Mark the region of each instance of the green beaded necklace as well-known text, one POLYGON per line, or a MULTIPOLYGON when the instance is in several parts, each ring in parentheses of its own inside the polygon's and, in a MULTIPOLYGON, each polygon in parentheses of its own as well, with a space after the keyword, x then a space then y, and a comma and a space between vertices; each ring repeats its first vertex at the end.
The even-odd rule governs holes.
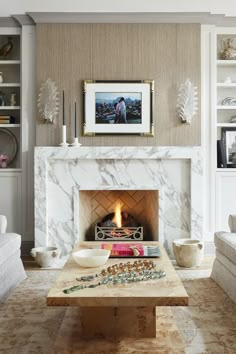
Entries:
POLYGON ((64 294, 69 294, 75 291, 81 290, 87 288, 94 288, 98 286, 110 284, 114 285, 121 284, 151 280, 153 280, 165 277, 166 275, 165 271, 161 270, 156 270, 156 265, 152 262, 143 262, 137 261, 132 264, 129 261, 126 266, 126 264, 114 265, 112 267, 108 267, 108 273, 107 270, 102 270, 100 274, 90 275, 80 277, 75 279, 81 282, 89 282, 101 276, 103 277, 99 282, 87 285, 85 284, 80 284, 63 290, 64 294), (145 269, 140 269, 142 265, 145 269))

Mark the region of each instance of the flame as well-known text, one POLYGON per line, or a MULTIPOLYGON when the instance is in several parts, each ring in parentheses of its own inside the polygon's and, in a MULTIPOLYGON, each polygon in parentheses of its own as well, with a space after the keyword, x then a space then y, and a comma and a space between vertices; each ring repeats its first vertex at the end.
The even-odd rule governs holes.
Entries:
POLYGON ((116 224, 118 228, 122 227, 122 223, 121 210, 121 206, 120 202, 117 202, 116 205, 115 212, 114 221, 116 224))

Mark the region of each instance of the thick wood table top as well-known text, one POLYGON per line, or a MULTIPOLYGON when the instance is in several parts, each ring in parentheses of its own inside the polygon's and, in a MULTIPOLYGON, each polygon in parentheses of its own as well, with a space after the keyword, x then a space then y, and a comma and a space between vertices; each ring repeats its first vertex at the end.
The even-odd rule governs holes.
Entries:
MULTIPOLYGON (((113 285, 113 284, 99 286, 95 288, 87 288, 68 294, 63 294, 63 289, 65 289, 79 284, 76 278, 84 275, 100 273, 102 269, 104 269, 111 265, 122 262, 134 261, 131 259, 111 258, 103 267, 91 268, 82 268, 70 257, 62 270, 56 282, 49 292, 47 298, 47 305, 52 306, 73 306, 94 307, 112 306, 117 307, 136 306, 184 306, 188 305, 188 295, 167 255, 165 250, 158 242, 152 243, 148 242, 147 245, 159 245, 162 257, 158 258, 151 258, 157 265, 157 269, 161 269, 166 272, 166 276, 160 279, 144 281, 136 283, 122 284, 113 285)), ((74 251, 84 248, 91 248, 101 242, 85 242, 76 246, 74 251)))

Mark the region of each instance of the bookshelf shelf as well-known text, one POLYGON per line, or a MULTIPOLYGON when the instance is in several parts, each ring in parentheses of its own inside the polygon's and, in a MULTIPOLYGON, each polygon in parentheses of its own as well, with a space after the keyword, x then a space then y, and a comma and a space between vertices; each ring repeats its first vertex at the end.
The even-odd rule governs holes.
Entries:
POLYGON ((217 60, 217 66, 236 66, 236 60, 217 60))
POLYGON ((236 170, 236 168, 218 168, 217 167, 216 172, 235 172, 236 170))
POLYGON ((217 110, 236 110, 236 106, 235 105, 233 106, 227 106, 217 105, 217 110))
POLYGON ((0 128, 18 128, 22 125, 19 124, 0 124, 0 128))
POLYGON ((3 110, 19 110, 22 108, 19 106, 0 106, 0 111, 3 110))
POLYGON ((232 127, 236 127, 236 123, 217 123, 217 127, 230 127, 228 128, 232 127))
POLYGON ((0 83, 0 87, 20 87, 20 83, 0 83))
POLYGON ((0 175, 1 173, 16 172, 20 172, 23 170, 20 168, 0 168, 0 175))
POLYGON ((234 88, 235 87, 236 89, 236 83, 235 82, 233 83, 219 83, 215 84, 218 86, 216 87, 225 88, 234 88))

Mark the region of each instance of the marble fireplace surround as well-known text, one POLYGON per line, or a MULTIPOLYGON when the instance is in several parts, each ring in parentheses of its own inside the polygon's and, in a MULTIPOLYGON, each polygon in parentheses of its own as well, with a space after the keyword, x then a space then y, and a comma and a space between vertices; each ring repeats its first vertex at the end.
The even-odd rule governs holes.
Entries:
POLYGON ((159 228, 158 239, 166 248, 168 252, 172 254, 172 240, 180 238, 202 239, 203 217, 202 199, 203 187, 203 177, 201 147, 112 147, 35 147, 35 246, 57 246, 62 248, 64 255, 68 254, 76 242, 83 240, 83 235, 79 235, 79 190, 159 190, 159 228))

